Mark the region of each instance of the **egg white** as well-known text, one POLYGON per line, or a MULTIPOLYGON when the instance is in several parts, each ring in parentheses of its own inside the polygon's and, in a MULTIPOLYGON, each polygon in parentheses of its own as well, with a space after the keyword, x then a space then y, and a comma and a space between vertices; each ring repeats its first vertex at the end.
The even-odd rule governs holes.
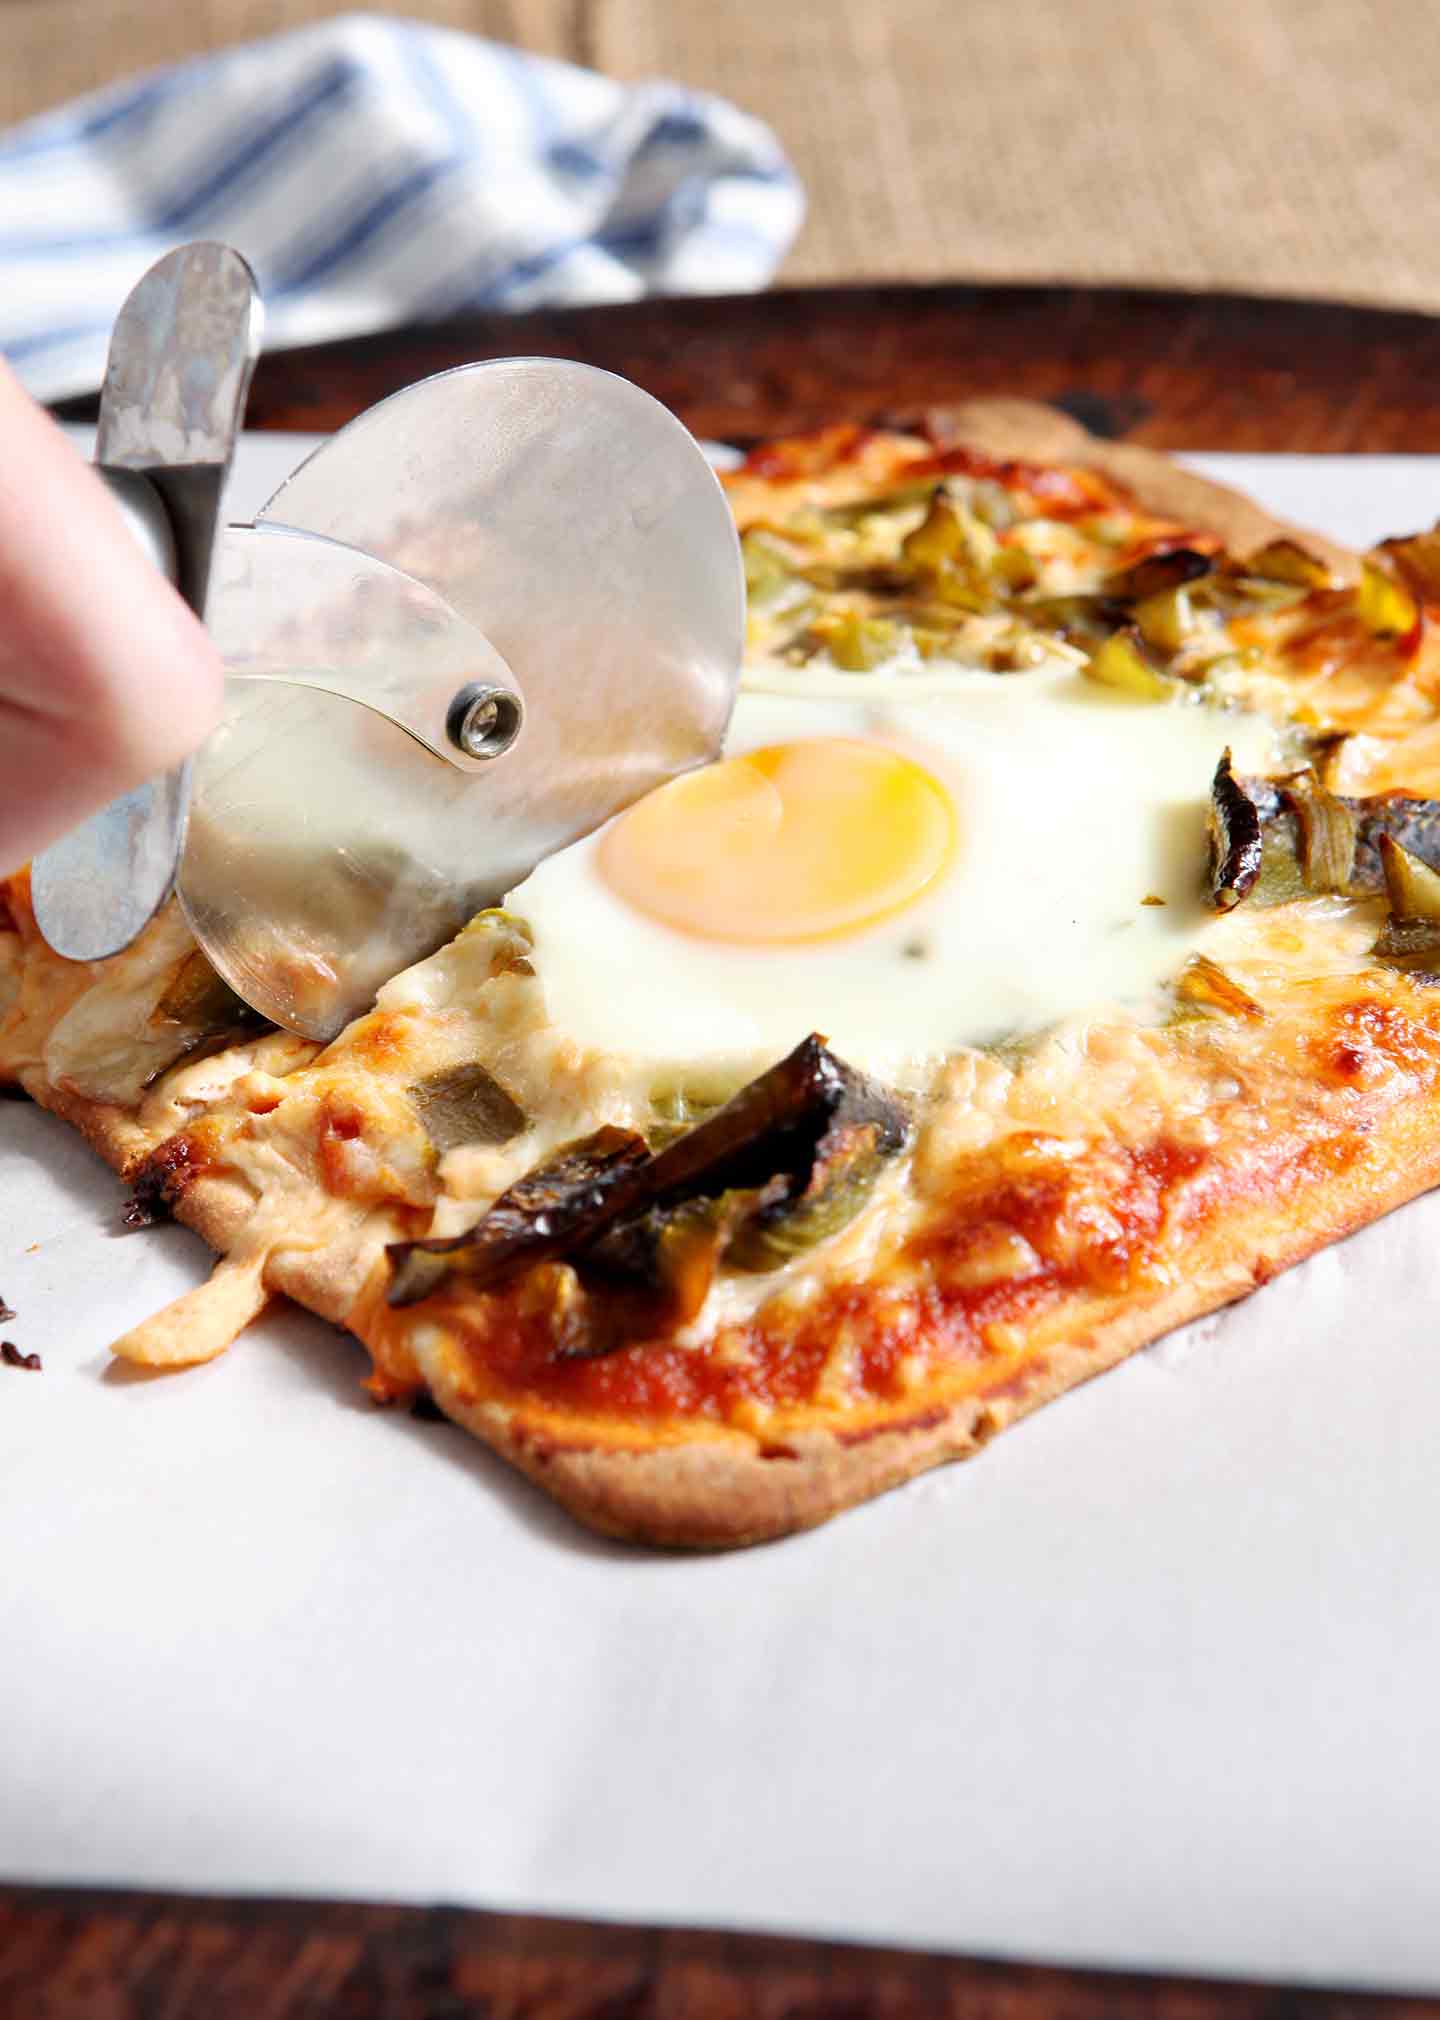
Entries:
POLYGON ((810 737, 868 738, 900 749, 926 767, 953 797, 960 839, 952 867, 916 903, 848 937, 776 947, 725 943, 676 931, 630 907, 599 876, 597 833, 544 861, 506 902, 530 926, 550 1020, 579 1046, 650 1062, 659 1074, 745 1076, 761 1070, 814 1030, 854 1065, 900 1080, 957 1046, 1024 1036, 1067 1017, 1113 1007, 1160 1015, 1164 989, 1219 923, 1201 898, 1210 776, 1228 743, 1241 769, 1266 763, 1274 733, 1261 719, 1220 713, 1188 696, 1146 705, 1111 694, 1066 665, 1007 675, 951 670, 940 692, 816 696, 744 692, 737 703, 726 752, 810 737))

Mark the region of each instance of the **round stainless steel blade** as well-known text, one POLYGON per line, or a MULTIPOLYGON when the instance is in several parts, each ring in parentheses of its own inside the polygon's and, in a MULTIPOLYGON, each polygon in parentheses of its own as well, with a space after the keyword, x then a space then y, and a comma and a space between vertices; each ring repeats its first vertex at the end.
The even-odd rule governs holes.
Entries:
POLYGON ((487 639, 433 590, 368 554, 288 527, 225 528, 216 553, 209 623, 230 675, 224 720, 196 759, 189 834, 179 880, 180 899, 203 950, 232 987, 262 1015, 311 1037, 327 1040, 369 1005, 382 982, 453 935, 483 899, 489 808, 524 749, 525 735, 493 758, 466 755, 446 735, 455 696, 476 687, 505 698, 517 722, 524 707, 511 671, 487 639))
MULTIPOLYGON (((744 586, 737 534, 720 486, 694 439, 665 408, 622 378, 570 361, 524 358, 466 366, 408 387, 362 415, 314 454, 268 502, 261 519, 307 529, 373 553, 433 586, 498 649, 525 689, 525 734, 448 851, 471 902, 494 902, 545 858, 669 777, 717 756, 738 685, 744 626, 744 586)), ((386 786, 379 778, 370 805, 377 815, 386 786)))
POLYGON ((32 901, 37 924, 46 943, 62 957, 77 961, 98 960, 120 951, 139 935, 172 891, 183 845, 190 804, 191 765, 187 763, 113 801, 34 859, 31 871, 32 901))
MULTIPOLYGON (((224 245, 197 242, 168 254, 145 274, 124 303, 114 325, 101 399, 95 456, 137 537, 202 617, 223 487, 261 337, 262 311, 251 270, 240 255, 224 245)), ((74 960, 105 958, 128 946, 171 894, 183 849, 191 786, 189 761, 112 803, 34 860, 31 889, 39 931, 55 951, 74 960)))

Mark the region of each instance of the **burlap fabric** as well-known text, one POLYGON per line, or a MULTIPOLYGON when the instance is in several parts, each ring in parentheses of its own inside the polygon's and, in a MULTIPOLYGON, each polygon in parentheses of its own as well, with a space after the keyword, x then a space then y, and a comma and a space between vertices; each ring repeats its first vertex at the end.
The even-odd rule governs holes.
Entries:
MULTIPOLYGON (((404 0, 403 11, 579 60, 626 78, 662 73, 724 93, 769 120, 785 140, 810 189, 811 217, 782 277, 790 281, 947 278, 1112 281, 1304 295, 1440 310, 1440 251, 1433 200, 1440 195, 1440 7, 1435 0, 840 0, 404 0)), ((345 10, 331 0, 0 0, 0 125, 135 69, 345 10)))

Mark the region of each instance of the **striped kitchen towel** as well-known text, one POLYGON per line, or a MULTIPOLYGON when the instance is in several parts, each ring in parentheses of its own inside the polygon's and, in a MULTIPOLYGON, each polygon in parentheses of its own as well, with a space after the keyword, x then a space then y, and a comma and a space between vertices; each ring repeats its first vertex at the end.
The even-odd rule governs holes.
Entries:
POLYGON ((113 315, 135 281, 163 252, 190 239, 222 239, 250 259, 265 295, 269 346, 306 344, 463 312, 627 300, 646 293, 720 293, 765 285, 794 238, 804 210, 799 182, 769 129, 726 102, 667 83, 629 85, 454 31, 361 13, 207 56, 114 87, 0 135, 0 349, 35 396, 53 400, 99 386, 113 315))

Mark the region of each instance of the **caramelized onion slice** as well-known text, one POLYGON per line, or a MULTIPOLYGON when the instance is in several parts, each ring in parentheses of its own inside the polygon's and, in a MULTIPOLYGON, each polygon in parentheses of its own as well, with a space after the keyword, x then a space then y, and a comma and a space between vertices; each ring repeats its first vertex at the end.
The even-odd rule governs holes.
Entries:
POLYGON ((1326 790, 1312 773, 1299 773, 1284 781, 1282 789, 1300 823, 1301 863, 1307 886, 1318 894, 1342 893, 1350 890, 1357 844, 1357 823, 1355 813, 1346 801, 1326 790))
POLYGON ((1440 874, 1387 833, 1380 836, 1378 850, 1392 917, 1402 920, 1440 922, 1440 874))
POLYGON ((1243 989, 1215 962, 1204 956, 1194 956, 1174 984, 1176 997, 1184 1007, 1205 1011, 1212 1011, 1253 1021, 1262 1020, 1266 1014, 1260 1004, 1243 989))

